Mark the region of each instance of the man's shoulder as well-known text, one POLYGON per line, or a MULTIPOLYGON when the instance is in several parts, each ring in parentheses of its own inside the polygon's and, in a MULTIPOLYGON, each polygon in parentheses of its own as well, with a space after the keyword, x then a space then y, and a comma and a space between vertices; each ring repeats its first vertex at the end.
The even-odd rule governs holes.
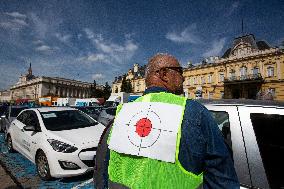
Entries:
POLYGON ((202 112, 202 111, 206 110, 206 107, 200 103, 192 99, 187 99, 186 104, 186 109, 189 109, 193 111, 198 111, 202 112))

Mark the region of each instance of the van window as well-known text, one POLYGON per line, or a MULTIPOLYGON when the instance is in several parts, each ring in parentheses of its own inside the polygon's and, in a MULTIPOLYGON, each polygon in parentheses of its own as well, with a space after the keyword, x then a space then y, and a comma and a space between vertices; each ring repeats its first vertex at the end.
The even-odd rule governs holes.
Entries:
POLYGON ((251 113, 250 116, 255 134, 259 149, 262 159, 265 171, 271 188, 273 189, 284 188, 284 181, 282 172, 284 167, 284 142, 283 138, 284 128, 284 115, 272 114, 255 113, 251 113))
POLYGON ((227 145, 229 146, 230 150, 232 150, 231 132, 230 129, 229 114, 227 112, 223 111, 213 111, 211 110, 212 115, 216 122, 222 134, 227 145))

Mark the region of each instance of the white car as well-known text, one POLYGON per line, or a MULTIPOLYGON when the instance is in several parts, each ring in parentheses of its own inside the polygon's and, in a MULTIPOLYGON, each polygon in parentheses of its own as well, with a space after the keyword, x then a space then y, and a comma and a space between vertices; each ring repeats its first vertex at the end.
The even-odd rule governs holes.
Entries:
POLYGON ((101 135, 105 127, 86 114, 76 109, 64 107, 51 107, 49 108, 36 108, 23 110, 11 124, 7 136, 7 145, 10 152, 15 150, 19 152, 31 161, 36 164, 37 172, 41 179, 48 180, 53 177, 57 178, 74 176, 83 174, 93 169, 97 146, 101 135))
POLYGON ((212 114, 216 121, 227 144, 231 150, 237 175, 241 185, 241 188, 248 188, 275 189, 284 188, 284 182, 283 175, 278 173, 284 165, 283 161, 284 157, 284 142, 283 138, 284 128, 284 102, 249 100, 199 100, 199 102, 203 103, 212 114))

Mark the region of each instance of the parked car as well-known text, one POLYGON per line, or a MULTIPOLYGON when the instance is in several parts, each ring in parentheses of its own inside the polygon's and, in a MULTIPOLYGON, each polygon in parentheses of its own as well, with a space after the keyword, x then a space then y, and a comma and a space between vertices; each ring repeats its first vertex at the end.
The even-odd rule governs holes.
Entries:
POLYGON ((116 112, 116 107, 110 107, 108 108, 103 108, 100 113, 97 119, 97 121, 101 123, 105 126, 106 126, 114 119, 116 112))
POLYGON ((11 123, 15 118, 16 120, 17 115, 23 110, 28 108, 28 106, 10 106, 6 107, 4 112, 1 116, 0 125, 0 131, 3 131, 5 134, 6 137, 6 133, 11 123))
POLYGON ((72 107, 82 111, 90 116, 96 120, 97 120, 98 117, 102 109, 102 107, 98 106, 74 106, 72 107))
POLYGON ((17 118, 12 122, 7 135, 7 145, 10 152, 16 150, 36 165, 37 172, 41 179, 48 180, 54 177, 56 178, 80 175, 92 170, 94 165, 94 158, 100 137, 105 127, 83 112, 73 108, 67 107, 44 107, 46 108, 29 109, 25 110, 19 114, 17 118))
POLYGON ((284 103, 279 103, 271 101, 243 100, 242 101, 230 100, 214 101, 198 100, 202 103, 211 111, 225 139, 225 141, 231 149, 235 167, 240 183, 243 188, 260 188, 265 189, 269 188, 274 189, 284 188, 284 183, 283 174, 280 173, 284 165, 284 142, 283 138, 284 128, 284 103))

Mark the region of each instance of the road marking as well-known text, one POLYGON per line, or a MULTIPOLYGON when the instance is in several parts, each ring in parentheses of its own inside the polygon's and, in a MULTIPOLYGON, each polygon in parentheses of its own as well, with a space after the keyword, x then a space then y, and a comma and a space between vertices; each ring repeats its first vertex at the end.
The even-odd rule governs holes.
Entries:
POLYGON ((79 188, 84 186, 92 182, 93 182, 93 178, 90 179, 78 185, 73 187, 72 189, 79 189, 79 188))

